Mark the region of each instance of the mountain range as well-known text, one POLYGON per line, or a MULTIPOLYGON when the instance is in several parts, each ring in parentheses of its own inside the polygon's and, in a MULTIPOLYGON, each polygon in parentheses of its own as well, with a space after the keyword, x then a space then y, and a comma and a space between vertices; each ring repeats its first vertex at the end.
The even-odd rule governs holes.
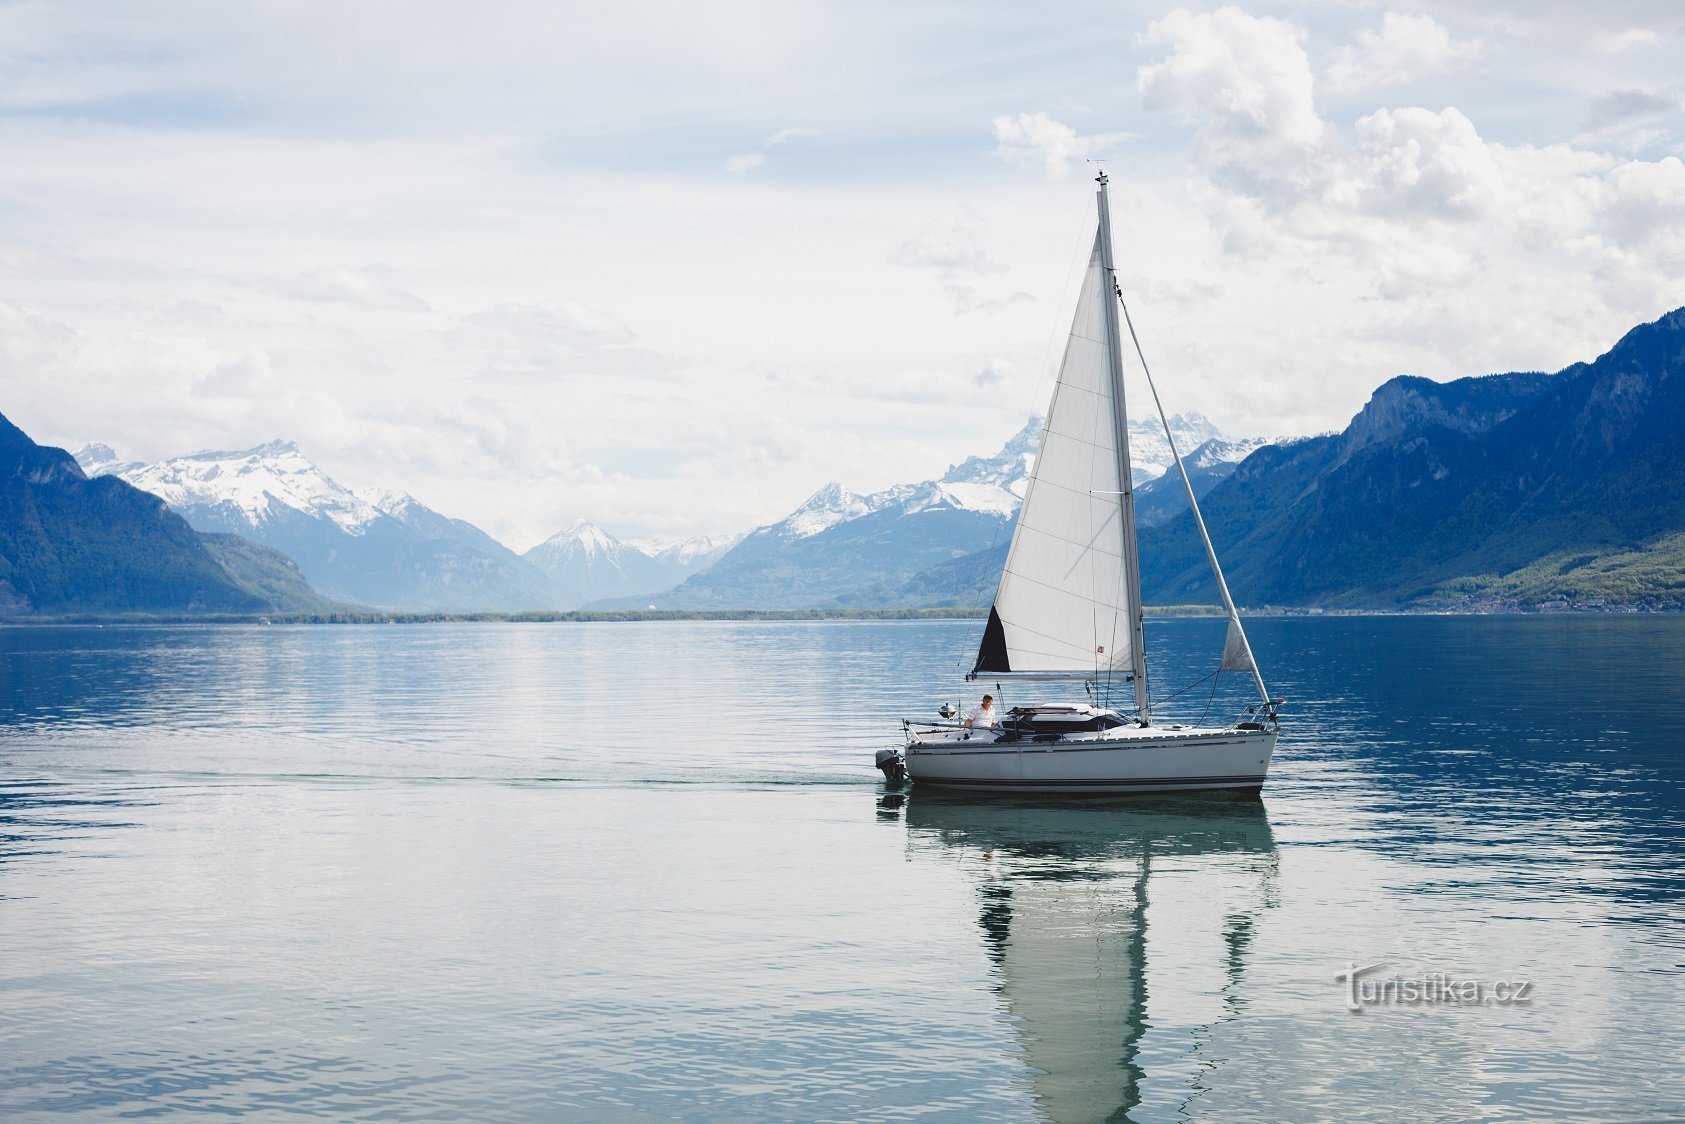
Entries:
MULTIPOLYGON (((1404 376, 1385 382, 1342 433, 1268 446, 1253 453, 1202 501, 1206 519, 1236 597, 1252 604, 1370 607, 1492 608, 1527 605, 1662 608, 1685 606, 1685 308, 1631 330, 1599 358, 1552 373, 1509 373, 1440 383, 1404 376)), ((1149 602, 1180 603, 1209 598, 1213 588, 1190 516, 1183 515, 1142 533, 1143 589, 1149 602)))
POLYGON ((123 460, 107 444, 87 444, 75 457, 88 476, 114 476, 162 499, 197 531, 235 536, 273 548, 294 561, 308 582, 327 597, 364 606, 401 611, 512 611, 573 609, 587 599, 660 592, 719 558, 737 540, 696 538, 670 544, 624 544, 588 521, 579 522, 519 556, 473 524, 443 515, 401 491, 346 487, 327 475, 291 442, 276 440, 247 450, 199 453, 153 463, 123 460))
POLYGON ((234 535, 199 534, 156 497, 115 478, 90 479, 72 456, 60 449, 38 445, 8 420, 0 416, 0 614, 115 613, 258 613, 274 611, 330 612, 345 608, 313 593, 291 559, 234 535))
POLYGON ((647 595, 671 589, 693 573, 706 569, 733 547, 742 536, 693 538, 674 543, 634 543, 621 541, 588 520, 581 520, 522 554, 523 558, 560 585, 579 592, 589 602, 619 597, 647 595))
MULTIPOLYGON (((992 594, 994 580, 979 572, 997 552, 1002 558, 1040 440, 1042 419, 1033 418, 993 456, 975 456, 950 467, 941 478, 859 495, 835 483, 823 487, 783 520, 753 530, 712 565, 661 596, 605 601, 598 607, 703 610, 750 608, 864 608, 987 604, 983 586, 992 594)), ((1225 457, 1237 459, 1257 446, 1256 441, 1228 442, 1202 415, 1173 415, 1169 422, 1180 449, 1199 448, 1207 465, 1199 487, 1220 480, 1225 457)), ((1171 461, 1170 446, 1158 421, 1130 423, 1132 461, 1138 482, 1161 476, 1171 461)))
POLYGON ((275 441, 248 450, 200 453, 149 464, 122 461, 105 445, 89 445, 75 455, 89 476, 114 475, 163 500, 196 530, 237 535, 280 551, 294 560, 311 586, 327 597, 381 609, 455 611, 571 608, 582 601, 578 593, 562 587, 472 524, 439 514, 403 492, 349 489, 334 481, 289 442, 275 441))
MULTIPOLYGON (((785 517, 732 540, 671 545, 623 542, 583 520, 520 557, 469 523, 438 514, 404 493, 344 489, 287 442, 148 464, 122 461, 105 446, 87 446, 77 457, 37 445, 8 422, 0 430, 0 612, 153 611, 258 612, 309 605, 328 612, 348 602, 401 609, 661 608, 681 610, 986 606, 993 594, 1040 433, 1034 418, 996 454, 968 458, 934 479, 861 494, 830 483, 785 517)), ((1685 308, 1627 332, 1606 354, 1555 373, 1519 372, 1437 382, 1404 375, 1385 382, 1341 433, 1276 442, 1228 439, 1197 414, 1172 418, 1178 443, 1237 599, 1249 605, 1461 609, 1549 606, 1685 609, 1685 308)), ((1150 605, 1212 601, 1214 586, 1158 426, 1131 423, 1144 593, 1150 605)))

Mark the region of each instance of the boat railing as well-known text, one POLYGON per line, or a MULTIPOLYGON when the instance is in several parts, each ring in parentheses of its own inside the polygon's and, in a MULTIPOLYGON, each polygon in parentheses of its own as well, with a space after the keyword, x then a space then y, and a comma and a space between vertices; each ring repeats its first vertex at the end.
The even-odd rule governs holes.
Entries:
POLYGON ((918 721, 902 718, 904 733, 950 730, 970 732, 977 731, 992 731, 998 734, 1003 730, 1001 724, 980 726, 968 724, 962 721, 918 721))

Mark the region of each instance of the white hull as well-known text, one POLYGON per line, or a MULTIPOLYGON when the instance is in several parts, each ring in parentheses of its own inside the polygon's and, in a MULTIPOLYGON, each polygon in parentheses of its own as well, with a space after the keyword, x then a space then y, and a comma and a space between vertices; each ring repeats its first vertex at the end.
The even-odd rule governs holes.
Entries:
POLYGON ((1086 793, 1173 792, 1224 789, 1258 789, 1264 783, 1278 733, 1272 730, 1127 726, 1094 733, 1069 734, 1055 741, 997 741, 994 731, 941 728, 910 730, 904 756, 909 777, 920 784, 988 792, 1051 792, 1086 793))

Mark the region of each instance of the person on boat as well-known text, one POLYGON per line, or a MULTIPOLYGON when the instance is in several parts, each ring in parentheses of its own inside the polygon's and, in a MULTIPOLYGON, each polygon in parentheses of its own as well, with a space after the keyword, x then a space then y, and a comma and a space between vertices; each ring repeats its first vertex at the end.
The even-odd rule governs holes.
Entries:
POLYGON ((964 723, 965 727, 994 727, 998 725, 996 713, 993 707, 993 699, 991 694, 984 694, 978 707, 974 708, 965 718, 964 723))

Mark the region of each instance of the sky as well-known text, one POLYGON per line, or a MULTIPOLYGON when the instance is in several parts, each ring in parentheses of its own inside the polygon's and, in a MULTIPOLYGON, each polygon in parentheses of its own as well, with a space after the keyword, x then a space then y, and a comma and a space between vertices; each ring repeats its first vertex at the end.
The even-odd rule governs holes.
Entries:
POLYGON ((142 461, 289 438, 342 484, 400 489, 523 550, 581 517, 627 539, 734 533, 778 519, 830 480, 860 492, 932 477, 968 455, 992 453, 1045 405, 1094 224, 1093 160, 1109 173, 1120 280, 1168 410, 1202 412, 1232 437, 1339 430, 1386 378, 1557 369, 1603 352, 1626 330, 1685 303, 1685 8, 1670 0, 1278 3, 1204 7, 1145 3, 624 3, 0 2, 0 411, 44 444, 106 443, 142 461))

